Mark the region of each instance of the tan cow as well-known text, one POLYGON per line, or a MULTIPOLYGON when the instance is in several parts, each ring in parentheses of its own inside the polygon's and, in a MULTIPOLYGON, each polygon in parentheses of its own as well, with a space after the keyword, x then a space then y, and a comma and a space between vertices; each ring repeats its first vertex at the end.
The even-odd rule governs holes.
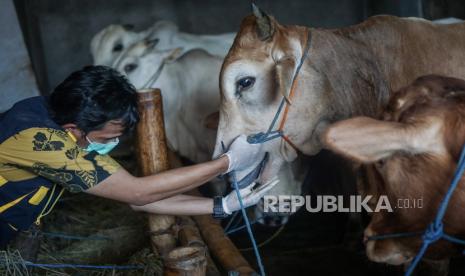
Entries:
MULTIPOLYGON (((365 195, 373 195, 372 204, 384 195, 388 198, 394 208, 393 212, 374 212, 365 233, 367 244, 366 252, 369 258, 374 261, 392 264, 403 264, 411 261, 418 251, 421 243, 420 235, 408 238, 392 238, 381 240, 368 240, 370 236, 397 233, 411 233, 424 231, 433 220, 448 189, 465 142, 465 80, 432 75, 419 78, 413 84, 394 93, 379 120, 366 117, 357 117, 337 122, 326 129, 322 139, 326 147, 354 160, 359 164, 359 191, 365 195), (413 203, 406 208, 398 203, 407 200, 413 203), (415 200, 421 200, 422 204, 414 206, 415 200)), ((444 220, 444 233, 457 237, 465 238, 465 226, 462 213, 465 208, 465 178, 463 177, 450 202, 444 220)), ((424 258, 439 260, 447 258, 461 252, 462 247, 442 240, 432 244, 424 258)))
MULTIPOLYGON (((221 152, 221 140, 227 145, 241 133, 250 134, 265 131, 269 126, 283 96, 288 96, 294 74, 304 51, 307 39, 311 36, 310 47, 297 79, 294 97, 290 99, 291 103, 283 132, 302 153, 313 155, 321 150, 320 134, 329 123, 357 115, 372 116, 387 102, 390 92, 408 84, 421 75, 433 73, 465 78, 465 23, 438 25, 422 19, 406 19, 389 16, 379 16, 373 17, 358 25, 339 29, 317 29, 300 26, 282 26, 273 18, 256 9, 253 14, 243 19, 237 36, 223 64, 220 77, 221 95, 220 120, 216 143, 215 156, 221 152)), ((263 144, 271 157, 258 182, 265 183, 274 176, 284 162, 292 161, 297 156, 296 150, 282 139, 276 139, 263 144)))

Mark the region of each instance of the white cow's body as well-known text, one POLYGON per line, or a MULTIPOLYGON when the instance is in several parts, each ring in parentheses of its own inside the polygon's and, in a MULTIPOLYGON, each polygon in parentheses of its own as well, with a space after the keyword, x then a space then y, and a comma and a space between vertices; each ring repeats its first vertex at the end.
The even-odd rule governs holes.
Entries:
POLYGON ((127 47, 147 37, 147 33, 143 32, 133 32, 130 28, 123 26, 125 25, 112 24, 103 29, 92 38, 90 45, 90 49, 94 65, 102 65, 111 66, 116 58, 120 56, 127 47))
MULTIPOLYGON (((177 55, 179 51, 173 50, 159 51, 155 45, 142 41, 131 47, 119 61, 116 69, 126 75, 137 89, 152 87, 162 89, 166 133, 170 147, 181 155, 195 162, 203 162, 211 159, 216 139, 216 130, 205 128, 205 118, 218 110, 220 98, 218 81, 221 66, 223 62, 222 58, 211 55, 204 51, 199 49, 192 50, 179 57, 177 55), (155 76, 162 63, 165 63, 156 81, 148 81, 155 76)), ((281 182, 288 183, 284 185, 278 185, 267 194, 271 195, 300 195, 302 179, 297 178, 302 175, 293 171, 297 168, 289 164, 287 166, 283 166, 278 176, 281 182), (281 187, 286 187, 285 191, 281 187)), ((287 214, 274 214, 280 217, 273 223, 285 223, 287 214)), ((263 209, 258 208, 256 216, 263 217, 263 209)))
POLYGON ((95 35, 91 42, 91 53, 94 60, 94 64, 111 66, 121 58, 130 46, 144 39, 149 40, 158 40, 157 49, 164 50, 178 47, 183 48, 183 52, 187 52, 191 49, 198 48, 204 49, 211 54, 224 57, 227 53, 235 37, 235 33, 230 33, 215 35, 197 35, 179 32, 178 28, 174 23, 167 21, 159 21, 145 31, 139 32, 132 31, 128 26, 118 25, 111 25, 105 28, 95 35))
POLYGON ((463 20, 458 18, 452 17, 447 17, 449 18, 444 18, 433 20, 432 22, 436 24, 445 24, 445 25, 449 24, 462 23, 463 21, 463 20))
MULTIPOLYGON (((149 84, 150 87, 160 88, 162 92, 166 132, 169 143, 172 148, 183 156, 195 162, 203 162, 211 159, 216 135, 216 131, 204 127, 204 118, 218 110, 219 103, 218 80, 222 59, 211 55, 202 50, 192 50, 173 61, 166 61, 157 80, 149 84)), ((116 69, 125 74, 138 90, 143 88, 172 51, 164 51, 152 50, 141 55, 142 51, 140 48, 144 48, 146 43, 142 42, 132 49, 133 55, 129 51, 120 62, 116 69), (137 66, 133 71, 127 71, 128 65, 137 66)))
POLYGON ((158 39, 157 49, 162 50, 166 50, 176 48, 183 48, 182 53, 185 53, 192 49, 199 48, 213 55, 223 57, 227 54, 236 34, 234 33, 227 33, 215 35, 199 35, 182 32, 179 31, 177 26, 173 23, 168 21, 159 21, 146 31, 148 40, 158 39))

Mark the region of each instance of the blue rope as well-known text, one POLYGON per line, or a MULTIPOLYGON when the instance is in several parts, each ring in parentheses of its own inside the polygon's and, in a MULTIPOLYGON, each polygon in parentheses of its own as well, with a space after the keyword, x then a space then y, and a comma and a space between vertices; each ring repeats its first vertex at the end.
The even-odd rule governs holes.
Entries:
POLYGON ((50 268, 70 268, 91 269, 101 269, 122 270, 133 270, 144 269, 144 265, 128 265, 124 266, 112 265, 94 265, 72 264, 48 264, 34 263, 27 261, 26 260, 25 265, 29 267, 50 268))
MULTIPOLYGON (((405 274, 407 276, 411 275, 431 244, 441 239, 444 239, 450 242, 465 245, 465 240, 458 239, 445 233, 444 232, 443 220, 449 204, 455 190, 459 184, 465 170, 465 146, 464 144, 452 182, 443 199, 439 207, 438 213, 433 221, 424 232, 422 236, 423 243, 422 246, 408 268, 405 274)), ((372 236, 367 239, 371 240, 380 240, 392 238, 410 237, 418 235, 421 235, 421 232, 412 232, 408 233, 400 233, 380 235, 372 236)))
MULTIPOLYGON (((265 133, 261 132, 250 135, 247 137, 247 141, 252 144, 257 144, 264 143, 271 140, 278 138, 283 137, 283 133, 281 130, 277 130, 273 131, 273 129, 287 101, 285 97, 283 97, 273 119, 268 129, 265 133)), ((302 67, 305 60, 308 56, 311 43, 311 38, 312 38, 310 30, 308 30, 308 35, 305 48, 303 54, 297 67, 295 73, 293 77, 292 83, 294 83, 302 67)))
POLYGON ((423 241, 423 245, 410 265, 408 269, 405 274, 407 276, 411 275, 428 248, 430 244, 435 242, 442 238, 446 238, 445 239, 455 243, 465 244, 465 242, 458 239, 445 234, 443 230, 443 224, 442 222, 447 210, 448 205, 456 188, 458 185, 463 174, 465 170, 465 145, 462 150, 455 174, 452 182, 445 196, 440 205, 439 210, 433 222, 429 226, 422 237, 423 241))
POLYGON ((465 241, 449 235, 445 233, 444 232, 443 237, 444 239, 454 243, 465 245, 465 241))
MULTIPOLYGON (((236 227, 231 230, 227 230, 225 227, 225 234, 228 235, 232 234, 241 230, 247 227, 245 226, 247 225, 241 225, 243 226, 236 227)), ((263 218, 264 216, 260 217, 259 218, 254 220, 255 221, 250 222, 251 225, 256 224, 259 220, 263 218)))
POLYGON ((251 228, 251 225, 245 209, 237 182, 235 173, 234 170, 231 174, 235 188, 236 194, 238 198, 240 205, 242 213, 242 215, 246 224, 246 227, 251 240, 254 251, 260 271, 260 276, 264 276, 266 275, 260 254, 253 232, 251 228))
POLYGON ((44 236, 60 238, 72 240, 112 240, 111 238, 102 236, 90 236, 88 237, 71 235, 63 233, 58 233, 48 232, 38 231, 38 233, 40 233, 44 235, 44 236))
POLYGON ((231 217, 226 226, 224 229, 225 232, 229 231, 229 230, 232 226, 234 221, 235 221, 236 218, 239 213, 237 210, 236 213, 235 211, 232 217, 231 217))
POLYGON ((459 183, 465 169, 465 145, 462 150, 456 172, 453 180, 451 186, 447 192, 446 195, 441 203, 435 222, 436 225, 442 224, 441 220, 442 221, 444 217, 450 200, 455 190, 459 183))
MULTIPOLYGON (((242 214, 243 217, 246 224, 247 230, 253 246, 254 251, 260 271, 261 275, 261 276, 265 276, 264 266, 263 266, 260 254, 251 227, 248 217, 246 213, 244 204, 243 203, 237 179, 236 178, 235 171, 233 171, 229 173, 231 175, 233 182, 233 187, 236 192, 237 198, 238 198, 242 214)), ((226 150, 225 146, 222 140, 221 143, 223 151, 227 151, 226 150)))
MULTIPOLYGON (((270 125, 265 133, 261 132, 250 135, 247 137, 247 141, 252 144, 257 144, 264 143, 273 139, 283 137, 283 133, 279 130, 273 131, 273 129, 281 113, 283 108, 286 103, 286 99, 284 96, 270 125)), ((251 224, 246 213, 242 200, 240 193, 238 182, 234 171, 229 174, 232 176, 234 188, 236 192, 240 205, 242 214, 245 221, 246 227, 252 243, 254 251, 260 271, 261 276, 265 276, 265 271, 262 262, 258 247, 251 228, 251 224)), ((305 48, 299 64, 293 77, 293 83, 294 83, 301 68, 306 58, 307 58, 310 47, 311 41, 311 33, 308 29, 308 35, 305 48)), ((221 142, 223 149, 225 149, 224 143, 221 142)))

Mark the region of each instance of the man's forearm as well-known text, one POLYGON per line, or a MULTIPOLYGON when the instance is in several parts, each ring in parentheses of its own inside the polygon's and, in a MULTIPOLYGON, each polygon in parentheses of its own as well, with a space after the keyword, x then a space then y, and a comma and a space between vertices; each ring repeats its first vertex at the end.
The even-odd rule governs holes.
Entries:
POLYGON ((193 189, 207 182, 227 170, 228 166, 228 158, 225 156, 218 159, 195 165, 170 170, 153 175, 144 177, 138 179, 145 188, 145 194, 149 202, 157 201, 158 200, 193 189))
POLYGON ((137 211, 142 211, 150 213, 173 215, 196 215, 211 214, 213 210, 213 200, 210 198, 186 195, 181 194, 167 198, 151 203, 141 206, 137 206, 131 205, 132 208, 137 211))
MULTIPOLYGON (((160 200, 163 199, 171 197, 179 194, 186 193, 191 194, 188 192, 193 190, 203 184, 193 184, 191 185, 185 186, 181 188, 167 192, 163 192, 158 194, 160 200)), ((210 178, 208 181, 211 180, 210 178)))
POLYGON ((103 197, 109 198, 135 205, 143 205, 163 199, 195 188, 201 185, 227 170, 229 162, 227 155, 218 159, 196 165, 179 168, 144 177, 134 177, 122 168, 97 185, 90 188, 85 192, 103 197))

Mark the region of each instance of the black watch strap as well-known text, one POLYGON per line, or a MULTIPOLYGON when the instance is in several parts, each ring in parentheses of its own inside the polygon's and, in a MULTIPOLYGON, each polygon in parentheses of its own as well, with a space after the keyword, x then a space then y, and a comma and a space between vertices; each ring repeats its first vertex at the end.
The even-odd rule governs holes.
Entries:
POLYGON ((229 215, 224 212, 224 211, 222 203, 223 197, 219 196, 215 196, 213 199, 213 212, 212 216, 216 219, 222 219, 227 217, 229 215))

